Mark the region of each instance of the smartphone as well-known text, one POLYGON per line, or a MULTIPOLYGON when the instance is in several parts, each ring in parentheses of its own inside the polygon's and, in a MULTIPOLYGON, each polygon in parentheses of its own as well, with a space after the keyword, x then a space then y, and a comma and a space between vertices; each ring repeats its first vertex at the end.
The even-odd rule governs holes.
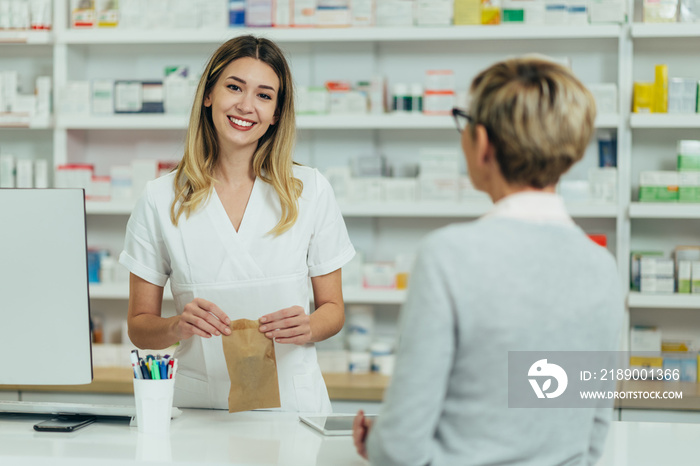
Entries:
POLYGON ((96 421, 96 417, 94 416, 69 415, 63 416, 60 415, 56 417, 39 423, 34 426, 34 430, 42 432, 71 432, 91 424, 96 421))

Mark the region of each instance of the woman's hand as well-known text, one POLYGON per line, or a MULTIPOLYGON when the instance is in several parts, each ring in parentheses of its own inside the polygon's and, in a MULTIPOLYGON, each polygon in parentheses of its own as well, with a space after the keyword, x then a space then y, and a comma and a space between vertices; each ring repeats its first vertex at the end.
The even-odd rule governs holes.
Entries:
POLYGON ((312 335, 310 321, 310 316, 306 314, 301 306, 293 306, 263 316, 259 319, 260 325, 259 330, 268 338, 273 339, 278 343, 303 345, 311 341, 312 335))
POLYGON ((227 335, 231 333, 229 326, 230 320, 226 314, 215 304, 200 298, 196 298, 185 306, 182 313, 179 317, 175 331, 179 341, 187 339, 194 335, 198 335, 204 338, 209 338, 213 336, 218 336, 222 334, 227 335))
POLYGON ((366 448, 366 440, 372 425, 372 420, 368 418, 365 418, 363 410, 359 410, 353 421, 353 436, 354 444, 358 454, 368 460, 368 456, 366 448))

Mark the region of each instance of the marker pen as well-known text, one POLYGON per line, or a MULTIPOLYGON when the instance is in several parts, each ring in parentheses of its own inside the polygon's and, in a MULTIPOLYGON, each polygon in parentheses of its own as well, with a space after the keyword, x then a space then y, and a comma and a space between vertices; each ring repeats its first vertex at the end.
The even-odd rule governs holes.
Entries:
POLYGON ((132 351, 130 354, 131 364, 132 362, 132 367, 134 374, 135 379, 140 379, 144 378, 139 367, 138 356, 136 352, 132 351))
POLYGON ((147 366, 143 359, 140 359, 139 364, 143 377, 141 378, 146 379, 150 379, 149 370, 148 372, 147 366))
POLYGON ((163 360, 161 360, 159 366, 160 374, 160 378, 163 379, 167 379, 167 361, 163 360))

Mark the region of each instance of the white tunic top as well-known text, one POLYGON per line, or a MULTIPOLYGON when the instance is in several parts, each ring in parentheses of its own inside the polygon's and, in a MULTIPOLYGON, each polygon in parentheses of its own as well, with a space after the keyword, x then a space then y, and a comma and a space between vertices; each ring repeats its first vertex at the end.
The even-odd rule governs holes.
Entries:
MULTIPOLYGON (((198 297, 215 303, 232 319, 256 319, 265 314, 295 305, 303 307, 309 313, 309 277, 324 275, 339 269, 353 257, 355 253, 330 184, 316 169, 294 166, 294 176, 305 184, 299 202, 299 216, 294 226, 278 237, 268 233, 281 218, 280 200, 273 187, 257 177, 238 231, 233 226, 214 188, 209 199, 188 218, 181 216, 177 228, 170 221, 170 210, 174 197, 174 172, 148 183, 128 222, 124 248, 119 261, 134 274, 155 285, 164 286, 169 278, 177 313, 182 313, 185 305, 198 297)), ((227 409, 230 384, 220 337, 203 338, 194 336, 181 342, 174 355, 179 362, 174 401, 175 406, 227 409)), ((281 410, 309 412, 330 412, 330 400, 317 362, 314 344, 300 345, 275 343, 281 404, 281 410)))

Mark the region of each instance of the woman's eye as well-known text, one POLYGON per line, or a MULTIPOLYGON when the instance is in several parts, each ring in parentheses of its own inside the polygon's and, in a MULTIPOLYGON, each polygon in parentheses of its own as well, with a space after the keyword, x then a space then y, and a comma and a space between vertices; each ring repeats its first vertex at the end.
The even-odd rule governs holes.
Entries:
POLYGON ((227 87, 232 90, 237 91, 241 89, 236 85, 234 84, 229 84, 227 87))
POLYGON ((271 100, 271 97, 267 94, 259 94, 260 97, 267 100, 271 100))

